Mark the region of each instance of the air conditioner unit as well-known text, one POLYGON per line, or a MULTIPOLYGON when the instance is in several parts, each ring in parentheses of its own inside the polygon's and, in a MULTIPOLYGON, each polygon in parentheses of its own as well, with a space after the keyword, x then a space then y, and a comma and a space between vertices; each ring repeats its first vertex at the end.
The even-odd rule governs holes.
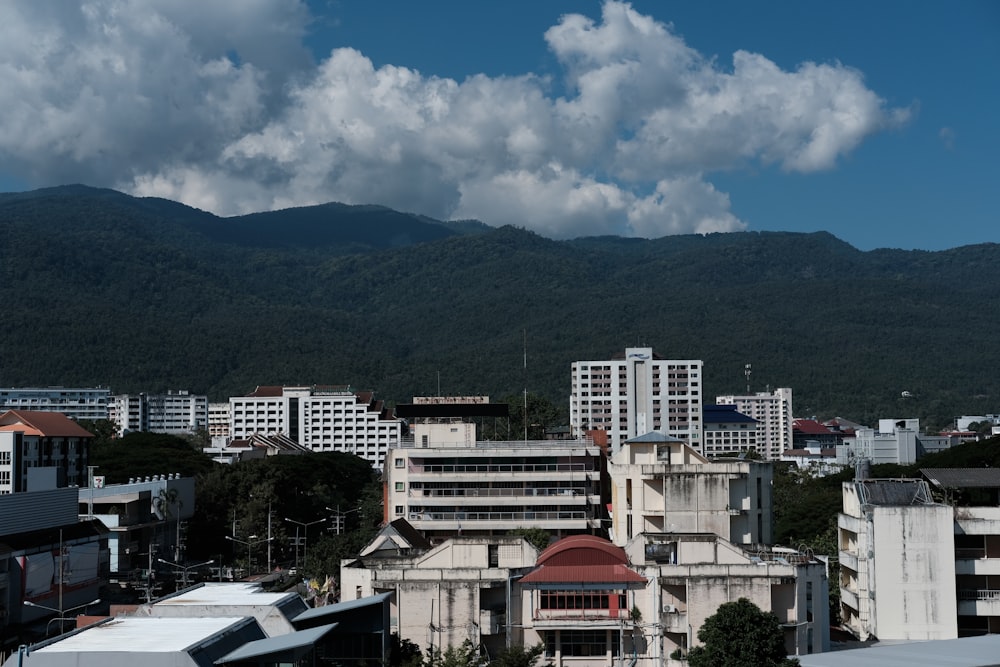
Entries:
POLYGON ((678 611, 677 607, 672 604, 664 604, 661 610, 665 613, 677 613, 678 611))

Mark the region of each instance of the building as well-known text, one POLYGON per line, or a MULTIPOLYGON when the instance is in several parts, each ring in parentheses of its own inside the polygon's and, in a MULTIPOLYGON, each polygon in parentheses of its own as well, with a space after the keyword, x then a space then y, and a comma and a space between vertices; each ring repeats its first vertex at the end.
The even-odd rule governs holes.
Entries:
POLYGON ((34 410, 60 413, 74 420, 100 420, 108 418, 110 390, 105 388, 84 388, 48 387, 46 388, 0 388, 0 412, 11 410, 21 411, 34 410))
POLYGON ((735 405, 737 410, 757 421, 757 433, 758 453, 766 460, 779 460, 782 452, 793 447, 793 419, 792 390, 788 388, 779 388, 771 392, 760 392, 750 395, 729 395, 716 397, 716 403, 722 405, 735 405))
POLYGON ((119 435, 135 431, 184 435, 207 429, 208 423, 208 398, 203 395, 192 395, 187 390, 170 391, 166 394, 144 394, 118 395, 111 397, 109 405, 109 418, 116 423, 119 435))
MULTIPOLYGON (((810 448, 833 449, 842 444, 845 433, 839 430, 830 427, 813 419, 793 419, 793 444, 792 449, 805 449, 810 448)), ((847 435, 853 435, 854 431, 852 429, 847 435)))
POLYGON ((658 644, 648 650, 650 661, 641 664, 687 665, 682 659, 692 647, 698 644, 698 633, 707 618, 715 614, 721 604, 747 598, 763 611, 774 613, 784 630, 786 651, 792 656, 829 651, 829 616, 827 565, 811 554, 778 548, 741 548, 716 535, 681 533, 648 533, 636 537, 625 547, 632 568, 650 582, 644 614, 651 642, 658 644))
POLYGON ((737 411, 736 405, 704 405, 703 410, 703 429, 704 437, 702 453, 709 458, 720 456, 734 456, 743 453, 757 452, 757 421, 752 418, 737 411))
POLYGON ((518 528, 540 528, 556 536, 600 531, 604 508, 601 486, 604 458, 600 448, 590 440, 477 441, 475 424, 469 420, 476 413, 488 413, 493 409, 485 397, 474 397, 465 402, 438 398, 414 399, 414 406, 399 408, 404 413, 417 406, 424 415, 411 425, 414 438, 389 451, 383 473, 385 484, 385 522, 403 518, 435 542, 456 535, 501 535, 518 528))
POLYGON ((630 566, 625 550, 598 536, 580 535, 565 538, 549 546, 538 556, 535 568, 519 580, 521 606, 520 621, 523 645, 530 646, 539 643, 545 644, 545 656, 557 666, 598 667, 622 663, 627 658, 633 664, 662 664, 647 660, 655 654, 659 641, 647 642, 647 636, 656 626, 657 614, 649 614, 649 581, 630 566))
POLYGON ((42 632, 51 620, 71 617, 100 596, 101 584, 105 581, 107 564, 107 532, 99 522, 79 519, 77 502, 78 488, 47 488, 16 493, 0 496, 0 640, 0 655, 10 654, 17 647, 17 640, 7 627, 20 625, 23 632, 34 631, 36 623, 42 632))
POLYGON ((843 510, 838 517, 841 611, 842 623, 864 641, 874 636, 881 640, 921 640, 951 639, 958 636, 958 610, 955 586, 956 577, 954 508, 933 500, 926 480, 861 479, 843 483, 843 510))
POLYGON ((593 429, 602 429, 608 432, 611 451, 617 451, 624 441, 656 430, 687 442, 697 451, 702 451, 702 360, 665 360, 648 347, 626 348, 624 354, 608 360, 582 361, 573 362, 571 368, 570 421, 573 436, 580 436, 593 429))
POLYGON ((247 396, 230 398, 231 421, 229 435, 233 439, 248 439, 255 435, 283 435, 314 452, 335 451, 354 454, 371 462, 373 466, 380 468, 389 448, 399 445, 402 435, 403 423, 370 392, 355 392, 348 386, 321 386, 299 387, 261 386, 247 396))
POLYGON ((460 646, 466 639, 494 655, 511 641, 521 643, 520 618, 507 613, 508 609, 519 610, 520 590, 515 584, 520 577, 534 567, 538 552, 521 537, 506 536, 486 537, 452 537, 433 547, 402 519, 387 526, 357 557, 343 560, 341 566, 341 599, 345 601, 383 593, 390 593, 391 631, 418 644, 425 653, 430 649, 443 650, 450 646, 460 646))
POLYGON ((218 437, 223 443, 229 439, 230 435, 231 420, 230 403, 226 402, 213 403, 208 403, 208 432, 210 439, 213 443, 217 442, 218 437))
POLYGON ((609 459, 608 472, 612 486, 611 511, 611 538, 616 545, 624 546, 640 534, 672 532, 711 533, 737 544, 766 544, 772 541, 772 490, 773 468, 771 463, 736 459, 710 461, 679 440, 656 432, 626 441, 609 459))
POLYGON ((30 473, 36 468, 49 468, 55 475, 54 486, 84 486, 88 485, 87 472, 89 446, 94 436, 62 413, 38 411, 11 411, 0 414, 0 495, 28 490, 30 473))
POLYGON ((864 428, 857 428, 853 437, 844 437, 842 445, 837 446, 837 463, 844 465, 851 465, 857 460, 866 459, 873 464, 891 463, 905 465, 911 464, 926 454, 945 450, 960 442, 960 438, 943 435, 928 435, 920 433, 919 419, 880 419, 878 429, 864 428))

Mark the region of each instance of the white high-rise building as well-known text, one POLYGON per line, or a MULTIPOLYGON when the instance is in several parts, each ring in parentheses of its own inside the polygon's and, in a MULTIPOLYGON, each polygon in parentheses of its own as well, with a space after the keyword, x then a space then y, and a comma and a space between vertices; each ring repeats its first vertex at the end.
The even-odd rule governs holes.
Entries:
POLYGON ((611 451, 618 451, 624 441, 655 431, 683 440, 700 453, 702 449, 702 360, 665 359, 655 354, 650 347, 625 349, 624 354, 609 360, 577 361, 572 364, 572 381, 570 401, 570 423, 573 435, 578 437, 591 430, 605 430, 611 451))
POLYGON ((198 430, 207 428, 208 420, 208 400, 206 395, 194 395, 185 390, 170 391, 166 394, 124 394, 111 397, 109 405, 109 418, 117 424, 119 434, 136 431, 173 434, 178 435, 193 433, 198 430))
POLYGON ((338 451, 354 454, 369 461, 376 467, 381 468, 387 449, 399 444, 403 425, 381 401, 375 400, 372 392, 355 392, 348 386, 308 386, 304 387, 260 386, 250 395, 230 398, 231 425, 230 439, 247 439, 256 434, 267 436, 281 434, 314 451, 338 451))
POLYGON ((793 446, 793 421, 792 388, 778 388, 771 392, 760 392, 750 395, 739 395, 717 396, 716 403, 720 405, 735 405, 740 413, 757 420, 757 428, 756 447, 759 454, 766 460, 780 460, 782 453, 793 446))

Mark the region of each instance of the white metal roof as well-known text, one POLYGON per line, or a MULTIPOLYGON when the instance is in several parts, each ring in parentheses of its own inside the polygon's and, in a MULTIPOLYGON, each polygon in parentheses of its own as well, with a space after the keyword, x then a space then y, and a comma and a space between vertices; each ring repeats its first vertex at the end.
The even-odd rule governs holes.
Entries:
POLYGON ((844 665, 863 665, 867 667, 995 667, 1000 665, 1000 635, 995 634, 966 638, 892 644, 879 644, 865 648, 797 656, 802 667, 840 667, 844 665))
POLYGON ((89 627, 82 631, 37 649, 33 649, 31 653, 108 652, 151 653, 183 651, 209 638, 245 621, 245 617, 188 618, 120 617, 110 621, 89 627))
POLYGON ((255 583, 236 582, 230 583, 218 583, 206 582, 205 584, 179 594, 155 602, 153 606, 164 606, 187 605, 210 606, 223 605, 236 606, 259 605, 266 606, 275 605, 289 597, 298 594, 286 592, 271 593, 262 591, 260 585, 255 583))

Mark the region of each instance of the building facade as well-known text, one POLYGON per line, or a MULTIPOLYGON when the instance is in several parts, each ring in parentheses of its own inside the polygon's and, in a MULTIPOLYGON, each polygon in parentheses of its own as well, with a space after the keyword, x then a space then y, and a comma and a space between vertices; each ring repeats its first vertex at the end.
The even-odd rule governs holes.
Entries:
POLYGON ((842 623, 864 641, 874 636, 880 640, 921 640, 952 639, 958 636, 953 508, 933 501, 927 481, 911 479, 861 479, 843 483, 843 512, 838 516, 841 610, 842 623))
POLYGON ((880 419, 878 429, 864 428, 856 429, 853 437, 844 437, 842 444, 837 446, 837 462, 842 465, 849 465, 860 459, 866 459, 873 464, 891 463, 905 465, 913 463, 926 454, 942 451, 962 441, 958 436, 936 435, 927 435, 920 432, 919 419, 880 419))
POLYGON ((99 420, 108 418, 110 390, 105 388, 86 388, 48 387, 46 388, 0 388, 0 412, 8 410, 58 412, 74 420, 99 420))
POLYGON ((8 411, 0 415, 0 495, 29 490, 29 476, 34 469, 47 468, 55 473, 54 486, 88 486, 87 471, 90 443, 94 436, 60 412, 26 411, 8 411))
POLYGON ((184 435, 207 429, 208 423, 208 398, 203 395, 192 395, 187 390, 170 391, 166 394, 141 394, 119 395, 111 397, 109 408, 109 418, 115 422, 119 435, 135 431, 184 435))
POLYGON ((315 452, 336 451, 354 454, 369 461, 376 467, 381 468, 388 449, 398 445, 401 439, 403 424, 381 401, 375 399, 372 392, 355 392, 348 386, 326 386, 292 387, 262 386, 246 396, 230 398, 231 425, 229 435, 231 439, 248 439, 255 435, 267 436, 280 434, 315 452))
POLYGON ((732 456, 744 453, 757 452, 757 420, 739 412, 734 405, 704 405, 703 410, 703 454, 710 458, 727 455, 732 456))
POLYGON ((716 403, 720 405, 735 405, 737 410, 757 421, 757 451, 766 460, 774 461, 780 459, 782 452, 793 447, 793 413, 792 388, 779 388, 771 392, 760 392, 750 395, 729 395, 716 397, 716 403))
POLYGON ((697 451, 702 451, 702 360, 665 360, 648 347, 626 348, 623 355, 607 360, 581 361, 573 362, 571 369, 570 422, 573 435, 578 436, 595 429, 608 431, 611 450, 616 451, 624 441, 655 430, 686 441, 697 451))
POLYGON ((610 457, 608 471, 612 486, 611 511, 611 538, 616 545, 624 546, 640 534, 671 532, 711 533, 737 544, 769 544, 772 540, 772 490, 773 468, 771 463, 736 459, 710 461, 680 441, 657 432, 626 441, 621 449, 610 457))

